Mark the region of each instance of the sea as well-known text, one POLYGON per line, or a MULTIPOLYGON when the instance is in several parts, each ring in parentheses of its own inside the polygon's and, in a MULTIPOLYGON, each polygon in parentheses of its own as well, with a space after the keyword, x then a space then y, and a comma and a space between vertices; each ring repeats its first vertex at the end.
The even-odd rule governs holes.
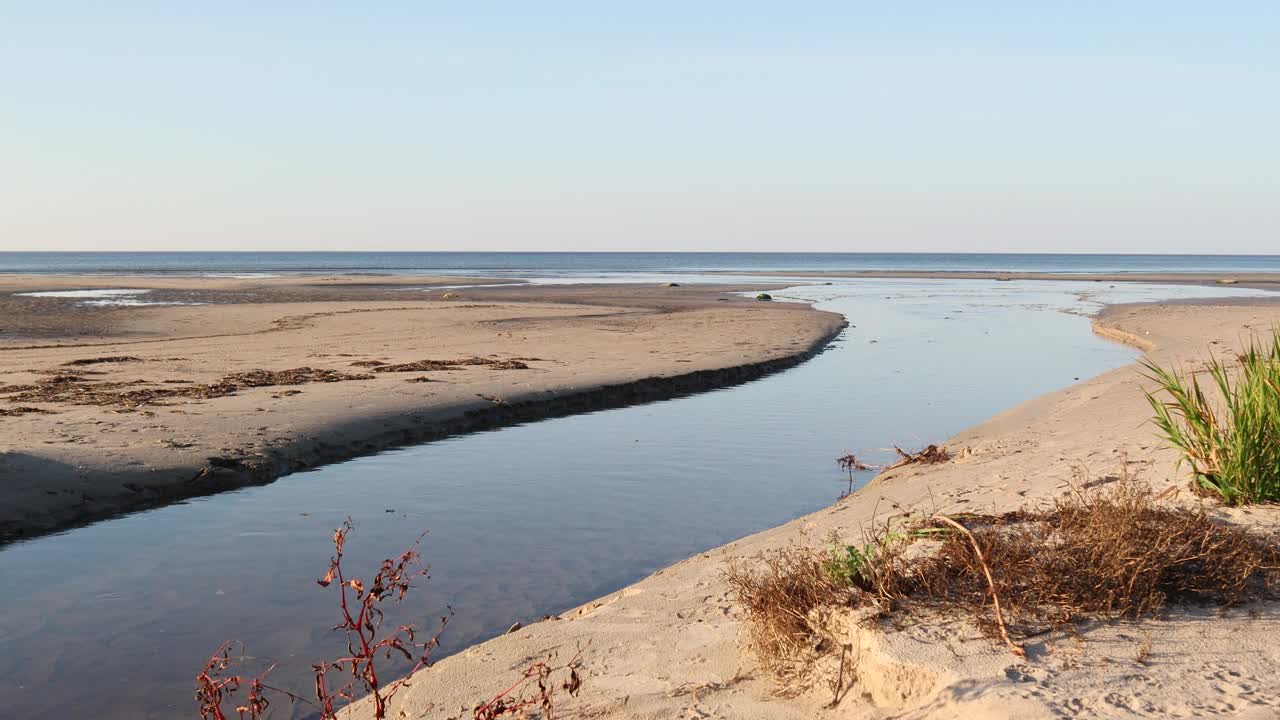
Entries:
POLYGON ((731 272, 896 271, 1086 273, 1213 273, 1280 272, 1280 255, 1039 254, 925 253, 771 253, 749 252, 0 252, 0 273, 21 273, 249 276, 308 273, 353 274, 483 275, 489 277, 590 277, 637 274, 731 272))

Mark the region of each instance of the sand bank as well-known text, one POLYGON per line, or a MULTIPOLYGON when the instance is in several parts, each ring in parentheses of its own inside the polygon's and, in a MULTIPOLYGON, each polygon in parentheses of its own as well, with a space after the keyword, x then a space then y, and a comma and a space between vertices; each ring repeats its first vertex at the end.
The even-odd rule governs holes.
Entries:
POLYGON ((0 284, 0 542, 185 498, 274 479, 282 474, 422 440, 545 417, 650 400, 741 382, 795 364, 820 349, 844 325, 841 316, 792 303, 764 303, 726 294, 749 286, 686 287, 618 286, 442 288, 481 279, 370 276, 295 277, 263 279, 48 276, 6 276, 0 284), (104 304, 122 299, 155 304, 104 304))
MULTIPOLYGON (((676 564, 614 594, 473 647, 420 674, 393 702, 392 717, 426 718, 468 717, 471 706, 505 688, 531 660, 556 652, 562 660, 583 647, 584 684, 580 695, 560 709, 577 718, 751 718, 755 719, 850 718, 1277 717, 1280 704, 1280 612, 1267 605, 1216 612, 1178 611, 1159 621, 1090 625, 1074 636, 1048 635, 1030 640, 1028 660, 1020 660, 964 623, 913 626, 888 634, 851 629, 848 638, 859 681, 836 707, 826 687, 795 698, 779 698, 747 649, 741 619, 723 575, 728 563, 792 543, 821 544, 831 532, 853 543, 873 520, 914 508, 947 512, 1007 510, 1053 497, 1075 476, 1106 483, 1126 472, 1158 489, 1174 488, 1172 502, 1200 502, 1185 491, 1187 479, 1174 469, 1176 457, 1155 439, 1136 368, 1129 365, 1019 406, 945 441, 957 458, 945 464, 889 471, 835 506, 676 564)), ((1208 350, 1231 353, 1247 335, 1280 325, 1280 304, 1264 301, 1112 307, 1094 321, 1099 332, 1143 347, 1149 358, 1163 364, 1196 362, 1208 350)), ((1280 528, 1280 508, 1267 506, 1241 510, 1211 509, 1222 520, 1280 528)), ((367 703, 351 712, 351 717, 370 717, 367 703)))

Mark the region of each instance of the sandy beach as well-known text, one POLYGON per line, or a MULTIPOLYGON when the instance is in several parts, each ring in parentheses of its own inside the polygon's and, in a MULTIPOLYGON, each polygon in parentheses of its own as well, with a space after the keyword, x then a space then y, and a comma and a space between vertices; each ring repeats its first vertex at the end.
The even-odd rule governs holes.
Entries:
POLYGON ((271 480, 289 472, 446 435, 574 412, 644 401, 745 381, 798 362, 823 346, 843 326, 843 318, 795 303, 759 302, 730 293, 760 286, 526 286, 500 280, 346 275, 255 278, 40 276, 0 277, 0 541, 12 540, 198 495, 271 480), (134 293, 70 297, 45 293, 107 289, 134 293), (124 305, 90 304, 104 299, 173 304, 124 305), (496 287, 451 289, 476 282, 496 287))
MULTIPOLYGON (((394 701, 391 716, 422 718, 468 717, 475 703, 505 688, 533 660, 553 653, 562 659, 582 650, 582 692, 559 710, 567 716, 598 718, 911 718, 1212 717, 1273 718, 1280 710, 1280 618, 1269 604, 1220 610, 1174 609, 1157 621, 1091 624, 1030 639, 1024 661, 962 621, 914 624, 887 633, 850 624, 846 635, 857 680, 836 706, 827 687, 789 698, 779 697, 747 647, 742 612, 733 600, 724 574, 729 565, 793 543, 819 545, 831 532, 852 543, 875 522, 907 512, 998 512, 1039 504, 1067 490, 1069 481, 1107 484, 1127 475, 1166 493, 1168 503, 1203 504, 1214 519, 1272 530, 1280 526, 1280 510, 1270 505, 1231 510, 1189 493, 1186 474, 1175 470, 1176 456, 1156 439, 1136 366, 1127 366, 1013 408, 944 442, 955 457, 945 464, 890 470, 832 507, 681 562, 606 597, 475 646, 421 673, 394 701)), ((1162 364, 1196 364, 1207 351, 1229 356, 1248 336, 1280 326, 1280 303, 1260 300, 1114 306, 1094 319, 1095 331, 1145 350, 1147 358, 1162 364)), ((348 717, 371 717, 367 702, 348 717)))

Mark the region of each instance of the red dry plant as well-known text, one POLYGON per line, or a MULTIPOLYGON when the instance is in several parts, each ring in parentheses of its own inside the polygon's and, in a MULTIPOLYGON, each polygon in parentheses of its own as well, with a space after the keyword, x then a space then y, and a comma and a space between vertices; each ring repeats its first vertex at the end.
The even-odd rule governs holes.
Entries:
POLYGON ((385 560, 368 586, 359 578, 346 578, 342 566, 346 536, 354 528, 349 520, 333 533, 334 551, 328 571, 317 583, 326 588, 336 581, 340 594, 341 622, 334 628, 346 633, 348 654, 344 657, 314 664, 315 690, 323 718, 335 717, 334 700, 353 701, 358 688, 373 697, 376 718, 384 718, 388 701, 414 673, 430 664, 431 653, 439 644, 439 638, 448 622, 448 616, 440 617, 440 629, 426 641, 418 641, 416 628, 402 624, 390 633, 382 633, 384 614, 379 605, 386 599, 403 600, 416 577, 428 577, 429 567, 423 566, 417 549, 425 533, 397 558, 385 560), (405 676, 384 686, 378 675, 376 661, 379 655, 389 659, 395 652, 414 664, 405 676), (344 672, 351 677, 335 688, 328 686, 329 671, 344 672))
POLYGON ((232 642, 223 643, 209 660, 196 679, 197 684, 196 699, 199 705, 200 717, 204 720, 227 720, 222 707, 223 702, 238 692, 246 684, 248 689, 244 702, 236 706, 234 710, 241 719, 258 720, 263 717, 270 703, 266 697, 266 691, 276 692, 293 700, 301 700, 295 694, 267 684, 263 681, 276 666, 271 665, 258 675, 250 678, 227 673, 233 662, 231 655, 232 642))
POLYGON ((373 696, 375 718, 385 719, 387 702, 414 673, 430 664, 430 658, 448 621, 448 616, 441 618, 439 630, 426 641, 418 641, 418 631, 410 625, 401 625, 388 633, 383 633, 384 614, 380 606, 385 599, 403 600, 418 577, 428 577, 429 568, 422 565, 418 549, 425 532, 399 557, 384 560, 374 578, 367 584, 359 578, 346 578, 342 565, 346 537, 354 527, 348 519, 333 534, 334 551, 328 571, 317 583, 326 588, 336 581, 340 594, 341 622, 334 628, 345 633, 347 641, 347 655, 314 664, 316 702, 310 702, 293 693, 264 683, 263 679, 274 669, 274 664, 256 677, 247 677, 229 672, 234 662, 230 652, 232 644, 228 642, 219 647, 196 679, 196 698, 202 720, 227 720, 223 705, 247 687, 244 701, 234 708, 242 719, 261 720, 270 704, 265 694, 271 692, 314 706, 324 720, 334 719, 339 708, 352 702, 361 694, 373 696), (380 679, 376 662, 380 658, 390 659, 394 652, 414 664, 405 675, 387 685, 380 679), (333 670, 349 675, 345 682, 331 687, 328 676, 333 670))
POLYGON ((578 673, 581 663, 582 648, 564 665, 555 665, 552 658, 531 664, 516 682, 487 701, 476 706, 473 715, 474 720, 498 720, 505 717, 520 720, 528 717, 528 711, 537 708, 540 712, 540 717, 549 720, 554 719, 555 697, 557 690, 562 690, 575 697, 581 686, 581 679, 578 673), (525 692, 531 679, 537 691, 533 693, 525 692), (559 673, 564 678, 557 682, 553 677, 559 673))
MULTIPOLYGON (((196 678, 196 698, 202 720, 228 720, 222 705, 247 687, 244 700, 233 709, 242 720, 262 720, 270 704, 266 696, 269 691, 314 707, 323 720, 336 720, 338 710, 366 694, 372 696, 376 720, 386 719, 388 702, 416 672, 430 665, 431 656, 449 619, 441 616, 439 630, 427 640, 418 640, 418 629, 404 624, 385 634, 382 629, 384 614, 380 606, 385 599, 403 600, 419 577, 430 577, 418 551, 425 532, 399 557, 384 560, 370 582, 346 576, 342 564, 347 536, 354 528, 349 519, 333 535, 334 551, 327 573, 316 582, 323 587, 338 586, 341 621, 334 629, 343 631, 347 640, 347 655, 312 665, 315 677, 315 703, 263 681, 276 666, 272 665, 254 678, 228 673, 232 665, 244 657, 232 659, 230 642, 223 643, 196 678), (390 659, 395 653, 413 663, 408 672, 398 679, 384 685, 376 664, 379 658, 390 659), (328 674, 335 671, 347 676, 342 683, 331 687, 328 674)), ((567 664, 555 665, 551 658, 531 664, 515 683, 475 709, 475 720, 520 719, 535 709, 548 720, 554 716, 556 693, 562 690, 575 697, 580 687, 581 649, 567 664)))

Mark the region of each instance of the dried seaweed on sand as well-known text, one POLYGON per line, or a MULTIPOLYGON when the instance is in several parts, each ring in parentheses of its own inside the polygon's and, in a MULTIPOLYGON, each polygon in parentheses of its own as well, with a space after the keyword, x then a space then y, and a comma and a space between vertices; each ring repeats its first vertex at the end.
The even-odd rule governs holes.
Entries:
POLYGON ((440 360, 426 359, 409 363, 391 364, 383 364, 372 368, 373 372, 412 372, 453 370, 468 366, 482 366, 500 370, 523 369, 529 369, 528 365, 523 361, 514 359, 502 360, 476 357, 454 360, 440 360))
POLYGON ((83 366, 106 363, 141 362, 142 358, 131 356, 105 356, 101 357, 71 360, 61 364, 66 367, 79 366, 83 366))
POLYGON ((11 402, 57 402, 84 405, 135 407, 145 405, 159 404, 172 399, 211 399, 230 395, 241 389, 274 386, 337 382, 372 379, 373 375, 344 373, 332 370, 301 367, 277 371, 257 369, 228 375, 213 383, 157 387, 147 381, 105 382, 86 384, 77 376, 55 376, 39 384, 2 386, 0 392, 11 402))

